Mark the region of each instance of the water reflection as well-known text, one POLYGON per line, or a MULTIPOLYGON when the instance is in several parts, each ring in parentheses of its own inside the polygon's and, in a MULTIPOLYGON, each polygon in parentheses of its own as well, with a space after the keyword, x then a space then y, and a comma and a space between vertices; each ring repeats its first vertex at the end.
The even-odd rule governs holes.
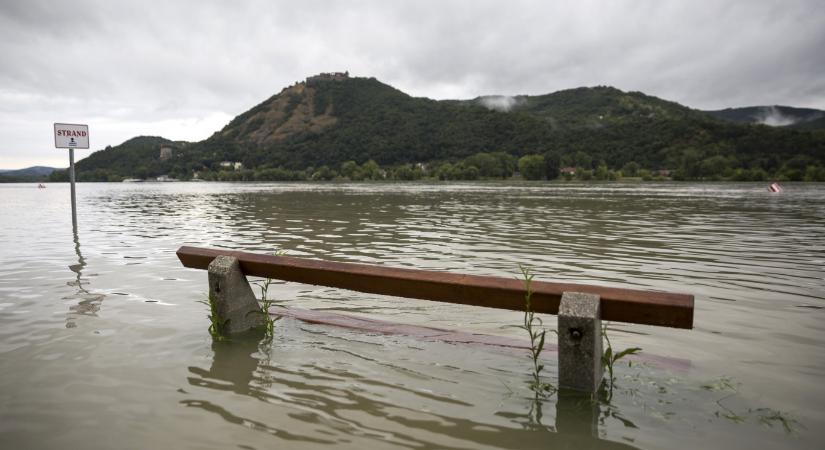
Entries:
MULTIPOLYGON (((374 379, 344 367, 334 368, 308 362, 296 368, 288 364, 278 364, 279 346, 266 339, 247 337, 212 342, 213 357, 208 369, 190 365, 187 383, 194 388, 246 396, 272 407, 255 408, 256 413, 246 416, 232 411, 217 401, 203 399, 210 394, 204 390, 197 397, 181 400, 182 405, 218 415, 228 423, 248 427, 288 441, 300 441, 318 444, 341 445, 361 439, 407 448, 522 448, 635 449, 631 445, 600 439, 598 432, 599 405, 586 397, 565 391, 556 404, 556 427, 542 424, 542 409, 551 401, 536 397, 529 413, 525 415, 502 413, 498 416, 523 425, 519 428, 476 421, 461 414, 453 415, 442 412, 458 408, 468 412, 477 406, 396 380, 374 379), (401 391, 414 400, 408 402, 393 401, 392 396, 375 395, 376 391, 388 392, 401 391), (416 407, 415 398, 425 399, 429 406, 424 408, 416 407), (299 419, 298 427, 289 427, 290 419, 299 419), (326 425, 324 434, 317 434, 318 425, 326 425), (255 418, 259 414, 266 418, 255 418)), ((186 392, 190 397, 195 397, 194 392, 186 392)), ((421 386, 429 384, 420 379, 421 386)))
POLYGON ((69 307, 69 312, 66 319, 66 328, 73 328, 77 326, 75 319, 78 316, 96 316, 105 295, 90 292, 84 285, 83 271, 87 265, 86 261, 81 251, 81 246, 77 226, 75 225, 73 229, 73 234, 74 250, 77 257, 77 263, 69 265, 68 268, 76 274, 75 281, 66 284, 77 288, 77 292, 70 298, 76 298, 80 300, 77 303, 69 307))
MULTIPOLYGON (((264 344, 271 341, 267 338, 261 339, 260 333, 252 332, 236 336, 231 339, 214 340, 212 345, 213 357, 211 367, 207 370, 192 365, 188 369, 193 376, 186 378, 190 385, 220 391, 227 391, 242 395, 246 395, 265 402, 272 400, 264 388, 265 384, 257 382, 256 373, 261 360, 253 356, 259 352, 264 344)), ((234 414, 218 404, 204 400, 188 399, 181 401, 182 405, 218 415, 228 423, 246 426, 258 431, 262 431, 287 441, 300 441, 318 444, 333 444, 333 441, 298 435, 285 429, 269 425, 264 421, 260 421, 234 414)))
POLYGON ((211 347, 213 354, 212 363, 208 371, 196 366, 191 366, 187 369, 196 377, 189 377, 188 381, 191 385, 215 389, 231 391, 238 394, 256 396, 260 395, 261 389, 253 384, 260 360, 253 355, 259 351, 259 347, 263 342, 260 337, 251 333, 244 336, 237 336, 230 340, 214 340, 211 347))
POLYGON ((86 262, 81 252, 79 236, 76 227, 74 227, 73 232, 74 251, 77 257, 77 263, 69 265, 68 268, 76 274, 76 281, 74 284, 80 291, 88 293, 82 285, 82 271, 86 266, 86 262))
POLYGON ((556 412, 556 428, 559 433, 571 434, 581 436, 598 436, 598 418, 600 414, 600 403, 594 399, 589 395, 584 395, 580 393, 564 389, 560 389, 557 393, 556 412))

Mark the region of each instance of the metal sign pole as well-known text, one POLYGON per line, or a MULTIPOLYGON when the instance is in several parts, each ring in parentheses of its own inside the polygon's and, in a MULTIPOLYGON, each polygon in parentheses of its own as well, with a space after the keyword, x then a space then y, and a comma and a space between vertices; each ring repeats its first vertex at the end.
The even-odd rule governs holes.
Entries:
POLYGON ((74 154, 74 148, 70 148, 69 151, 70 165, 69 170, 71 190, 72 223, 74 232, 77 233, 77 221, 76 202, 75 179, 74 154))
POLYGON ((84 124, 76 124, 54 123, 54 128, 55 148, 69 149, 70 164, 69 169, 71 196, 72 217, 73 231, 77 233, 76 186, 74 160, 74 149, 77 148, 89 149, 89 134, 88 125, 84 124))

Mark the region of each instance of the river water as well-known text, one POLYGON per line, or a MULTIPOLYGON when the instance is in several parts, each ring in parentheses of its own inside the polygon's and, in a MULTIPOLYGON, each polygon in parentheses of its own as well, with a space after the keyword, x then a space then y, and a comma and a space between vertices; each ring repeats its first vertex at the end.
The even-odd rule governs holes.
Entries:
MULTIPOLYGON (((763 184, 616 183, 612 184, 320 184, 122 183, 78 185, 79 232, 72 232, 68 185, 52 184, 41 190, 30 184, 0 184, 0 448, 471 448, 822 448, 825 438, 825 205, 825 184, 788 184, 781 194, 770 194, 763 184), (403 335, 385 335, 285 319, 277 321, 274 339, 214 342, 207 330, 206 271, 182 268, 174 253, 180 245, 220 247, 260 252, 286 251, 288 255, 516 278, 519 263, 531 268, 537 279, 690 293, 696 296, 695 329, 688 330, 610 323, 608 334, 614 349, 642 347, 639 357, 616 362, 613 397, 571 410, 556 395, 537 400, 528 387, 531 364, 526 350, 436 342, 403 335)), ((279 304, 411 324, 524 339, 520 313, 371 295, 282 282, 271 289, 279 304)), ((545 351, 545 382, 557 381, 556 353, 545 351)), ((545 324, 552 331, 556 318, 546 315, 545 324)))

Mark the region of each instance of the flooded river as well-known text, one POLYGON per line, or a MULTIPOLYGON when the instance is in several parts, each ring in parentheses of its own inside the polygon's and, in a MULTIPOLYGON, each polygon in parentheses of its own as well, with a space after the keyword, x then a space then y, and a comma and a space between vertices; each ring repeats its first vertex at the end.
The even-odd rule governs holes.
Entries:
MULTIPOLYGON (((72 232, 68 185, 0 184, 0 448, 216 448, 457 448, 822 448, 825 442, 825 190, 825 184, 788 184, 781 194, 770 194, 763 184, 618 183, 614 184, 316 184, 122 183, 78 185, 79 232, 72 232), (556 395, 537 400, 529 389, 531 363, 527 350, 436 342, 403 335, 385 335, 285 319, 276 322, 275 339, 214 342, 208 331, 207 272, 183 268, 174 254, 180 245, 218 247, 393 266, 515 277, 520 263, 532 269, 537 279, 689 293, 696 296, 695 329, 689 330, 611 323, 608 332, 613 348, 642 347, 639 358, 616 362, 613 397, 572 414, 556 395)), ((364 294, 282 282, 270 290, 281 305, 525 340, 521 313, 364 294)), ((557 381, 556 353, 545 351, 545 382, 557 381)), ((552 331, 556 318, 546 315, 545 323, 552 331)))

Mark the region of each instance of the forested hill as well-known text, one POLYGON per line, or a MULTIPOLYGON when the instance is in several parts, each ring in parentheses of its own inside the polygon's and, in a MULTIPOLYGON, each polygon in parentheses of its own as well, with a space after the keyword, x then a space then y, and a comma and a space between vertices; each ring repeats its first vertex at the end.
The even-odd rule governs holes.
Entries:
POLYGON ((752 107, 730 108, 713 111, 705 111, 710 115, 723 120, 739 123, 754 124, 761 124, 784 127, 791 127, 801 129, 825 129, 825 111, 808 108, 799 108, 784 106, 754 106, 752 107))
POLYGON ((13 170, 0 170, 0 183, 11 182, 35 182, 47 180, 50 174, 56 170, 55 168, 42 166, 33 166, 28 168, 13 170))
POLYGON ((162 138, 137 138, 90 155, 78 164, 80 180, 114 180, 130 177, 144 178, 165 175, 186 180, 197 173, 201 178, 246 179, 367 178, 402 172, 401 178, 429 176, 452 179, 507 175, 517 169, 516 161, 528 155, 533 164, 545 165, 537 175, 555 177, 559 167, 573 166, 581 173, 629 172, 667 170, 678 179, 722 178, 757 179, 776 176, 789 179, 802 179, 821 170, 825 178, 825 132, 735 123, 671 102, 636 92, 626 92, 610 87, 577 88, 539 96, 485 97, 464 101, 441 101, 412 97, 373 78, 352 78, 342 74, 327 74, 296 83, 239 116, 209 138, 197 143, 171 142, 162 138), (487 168, 494 159, 501 169, 487 168))
MULTIPOLYGON (((180 151, 187 148, 188 142, 175 142, 162 137, 148 136, 139 136, 128 140, 115 147, 108 146, 104 149, 93 153, 76 164, 77 177, 81 181, 119 181, 125 178, 146 178, 155 177, 173 170, 181 170, 194 164, 179 157, 177 161, 167 158, 161 158, 161 149, 166 148, 180 151)), ((52 179, 61 179, 66 177, 65 170, 53 174, 52 179)))
POLYGON ((466 103, 470 103, 501 111, 524 112, 546 119, 555 129, 564 128, 602 128, 627 123, 633 123, 646 118, 661 120, 706 119, 706 114, 687 107, 638 92, 624 92, 613 87, 599 86, 590 88, 585 87, 560 91, 550 94, 535 96, 517 96, 513 97, 495 96, 479 97, 466 103))

